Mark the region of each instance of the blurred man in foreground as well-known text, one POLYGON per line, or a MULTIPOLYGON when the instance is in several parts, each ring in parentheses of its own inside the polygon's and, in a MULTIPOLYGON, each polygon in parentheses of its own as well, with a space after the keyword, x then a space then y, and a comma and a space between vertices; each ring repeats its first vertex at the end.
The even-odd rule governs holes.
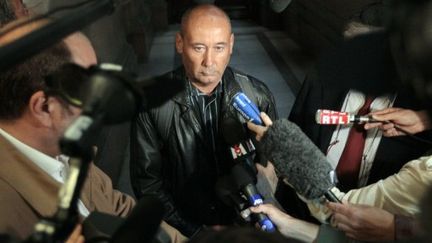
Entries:
MULTIPOLYGON (((65 130, 81 112, 80 102, 65 88, 67 84, 61 84, 62 80, 54 80, 52 84, 47 82, 46 76, 53 74, 64 64, 74 62, 84 67, 96 64, 96 55, 89 41, 81 34, 74 34, 64 40, 29 59, 7 70, 0 73, 0 169, 0 232, 10 234, 21 239, 28 237, 33 231, 34 225, 43 217, 49 217, 55 214, 58 190, 68 174, 68 157, 61 154, 58 142, 65 130)), ((113 189, 110 178, 95 166, 91 164, 77 207, 80 217, 85 218, 93 211, 98 211, 118 216, 127 216, 135 205, 135 201, 129 196, 113 189)), ((44 21, 25 25, 0 37, 0 44, 3 45, 43 25, 44 21)), ((78 71, 70 74, 68 87, 79 87, 80 83, 85 81, 78 71)), ((171 236, 173 241, 184 239, 181 235, 173 235, 168 231, 176 232, 169 226, 162 222, 162 226, 171 236)), ((70 239, 77 239, 75 232, 70 239)))

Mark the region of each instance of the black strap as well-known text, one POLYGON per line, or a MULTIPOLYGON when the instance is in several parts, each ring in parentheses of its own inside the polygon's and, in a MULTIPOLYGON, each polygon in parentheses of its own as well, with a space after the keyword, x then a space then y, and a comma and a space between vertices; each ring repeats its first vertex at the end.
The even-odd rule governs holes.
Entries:
POLYGON ((234 75, 235 79, 240 86, 242 90, 251 101, 253 101, 256 105, 258 101, 257 99, 256 92, 254 92, 251 81, 248 76, 235 72, 234 71, 234 75))
POLYGON ((172 120, 174 116, 174 108, 175 102, 174 102, 170 100, 161 106, 160 110, 158 111, 159 113, 158 121, 155 123, 162 139, 164 142, 168 141, 171 127, 172 120))

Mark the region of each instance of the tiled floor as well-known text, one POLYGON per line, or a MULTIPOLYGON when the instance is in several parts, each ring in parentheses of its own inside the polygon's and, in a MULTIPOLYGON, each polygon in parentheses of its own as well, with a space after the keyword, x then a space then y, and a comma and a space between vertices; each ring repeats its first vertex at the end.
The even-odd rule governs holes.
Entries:
MULTIPOLYGON (((275 96, 277 108, 280 117, 287 117, 295 99, 295 94, 298 90, 301 82, 304 78, 303 69, 296 64, 289 55, 298 49, 294 42, 282 32, 274 32, 245 21, 233 21, 233 31, 235 35, 235 44, 233 54, 231 58, 230 66, 234 67, 259 79, 266 83, 275 96)), ((175 52, 174 42, 176 33, 179 27, 178 25, 172 25, 168 31, 158 34, 154 40, 149 56, 148 61, 142 65, 142 76, 147 77, 158 75, 171 70, 180 64, 180 58, 175 52)))

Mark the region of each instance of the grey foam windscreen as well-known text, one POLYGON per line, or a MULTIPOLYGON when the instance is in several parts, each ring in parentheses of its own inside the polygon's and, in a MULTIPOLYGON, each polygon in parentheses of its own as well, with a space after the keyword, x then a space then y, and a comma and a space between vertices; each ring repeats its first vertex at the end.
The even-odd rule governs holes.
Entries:
POLYGON ((285 119, 275 121, 269 128, 261 141, 261 148, 267 159, 273 162, 275 167, 286 179, 295 190, 307 199, 316 199, 324 195, 326 191, 333 187, 329 174, 333 170, 324 155, 302 131, 297 125, 285 119))

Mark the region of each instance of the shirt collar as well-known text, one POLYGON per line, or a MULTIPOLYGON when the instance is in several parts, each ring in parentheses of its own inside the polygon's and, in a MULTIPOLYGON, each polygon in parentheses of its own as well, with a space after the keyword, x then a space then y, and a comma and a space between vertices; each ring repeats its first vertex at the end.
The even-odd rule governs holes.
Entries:
POLYGON ((52 177, 59 182, 63 182, 62 173, 64 169, 65 165, 61 162, 33 148, 25 144, 14 137, 2 129, 0 127, 0 134, 14 146, 31 161, 52 177))
MULTIPOLYGON (((190 80, 188 80, 188 92, 190 96, 207 96, 207 94, 203 92, 202 92, 192 84, 190 80)), ((222 79, 210 94, 209 96, 210 96, 216 93, 221 93, 222 91, 222 79)))

